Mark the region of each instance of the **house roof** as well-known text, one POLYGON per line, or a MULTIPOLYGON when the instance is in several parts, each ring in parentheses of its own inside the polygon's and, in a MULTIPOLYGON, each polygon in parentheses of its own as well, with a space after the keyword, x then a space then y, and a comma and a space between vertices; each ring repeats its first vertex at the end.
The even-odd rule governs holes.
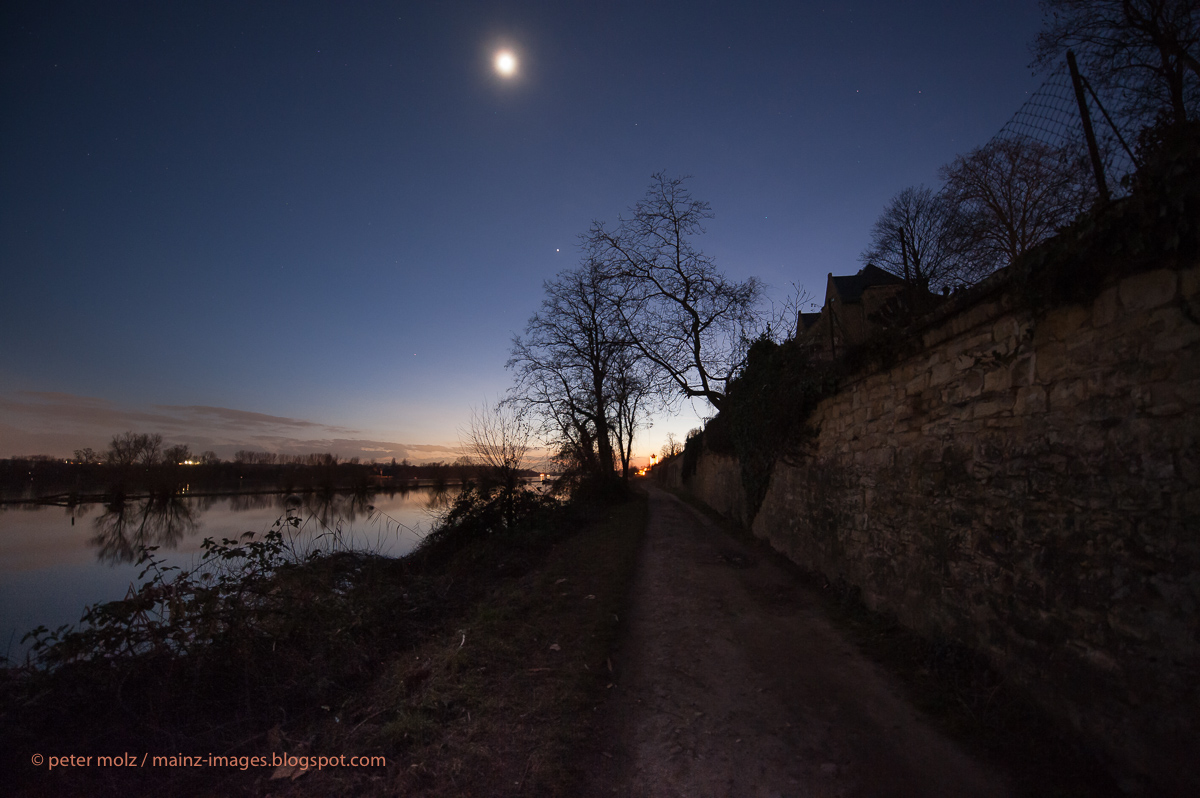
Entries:
POLYGON ((843 276, 835 276, 830 274, 829 278, 843 303, 850 303, 859 302, 864 291, 872 287, 887 285, 902 285, 904 280, 869 263, 855 275, 843 276))
POLYGON ((799 314, 800 326, 801 324, 800 330, 801 332, 810 328, 818 322, 821 317, 821 312, 803 312, 799 314))

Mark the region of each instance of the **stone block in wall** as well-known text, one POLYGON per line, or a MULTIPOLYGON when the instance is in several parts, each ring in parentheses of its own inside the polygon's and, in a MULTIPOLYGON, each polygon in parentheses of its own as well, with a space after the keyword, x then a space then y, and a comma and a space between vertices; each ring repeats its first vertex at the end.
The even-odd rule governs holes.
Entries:
POLYGON ((921 334, 921 342, 923 350, 937 353, 937 347, 951 336, 948 326, 943 324, 924 330, 921 334))
POLYGON ((983 429, 996 430, 1007 430, 1023 427, 1028 421, 1022 416, 1014 415, 1011 409, 1009 412, 1002 415, 990 417, 982 421, 983 429))
POLYGON ((1134 405, 1140 412, 1153 416, 1172 416, 1179 415, 1190 409, 1195 410, 1195 404, 1184 401, 1185 389, 1183 396, 1180 389, 1184 387, 1172 382, 1159 382, 1151 384, 1135 386, 1132 390, 1130 395, 1134 405))
POLYGON ((991 336, 994 343, 1001 344, 999 343, 1010 342, 1014 344, 1023 337, 1023 331, 1022 326, 1017 318, 1011 315, 1002 318, 995 322, 992 328, 991 336))
POLYGON ((980 303, 969 308, 957 315, 950 317, 947 321, 947 325, 952 335, 956 337, 996 318, 1002 310, 999 303, 994 301, 980 303))
POLYGON ((911 452, 923 441, 923 437, 919 430, 915 430, 907 427, 898 425, 897 429, 887 438, 887 445, 899 452, 911 452))
POLYGON ((960 372, 968 370, 974 367, 977 362, 977 358, 969 354, 964 353, 956 356, 953 360, 953 367, 960 372))
POLYGON ((1037 334, 1048 336, 1053 340, 1064 341, 1075 338, 1080 329, 1091 321, 1092 310, 1079 305, 1068 305, 1049 310, 1037 323, 1037 334))
POLYGON ((924 371, 917 374, 907 381, 904 386, 904 393, 908 396, 919 394, 929 386, 930 380, 930 375, 928 371, 924 371))
POLYGON ((1141 453, 1140 461, 1141 471, 1143 477, 1151 479, 1164 481, 1171 480, 1175 477, 1175 470, 1174 459, 1170 451, 1152 450, 1141 453))
POLYGON ((1092 424, 1109 424, 1118 423, 1129 416, 1134 411, 1134 404, 1128 392, 1113 394, 1108 394, 1091 390, 1089 385, 1088 398, 1077 406, 1076 410, 1079 421, 1092 424))
POLYGON ((1121 312, 1118 296, 1118 286, 1112 286, 1103 290, 1093 301, 1091 323, 1094 328, 1101 328, 1111 323, 1117 319, 1121 312))
POLYGON ((1194 415, 1200 415, 1200 379, 1192 379, 1187 381, 1177 380, 1173 382, 1176 398, 1194 415))
POLYGON ((986 372, 984 376, 983 391, 988 392, 1007 390, 1012 387, 1013 383, 1012 373, 1014 368, 1008 364, 1003 364, 986 372))
POLYGON ((1169 302, 1175 298, 1179 282, 1179 276, 1175 271, 1167 269, 1159 269, 1138 274, 1132 275, 1121 280, 1118 286, 1118 294, 1124 312, 1129 313, 1153 309, 1169 302))
POLYGON ((889 383, 885 383, 866 387, 862 392, 866 394, 866 402, 871 405, 873 409, 886 402, 890 402, 893 394, 893 386, 889 383))
POLYGON ((941 385, 953 379, 957 376, 958 372, 953 363, 938 363, 929 373, 929 386, 933 387, 941 385))
POLYGON ((1183 298, 1189 299, 1200 296, 1200 266, 1194 266, 1180 271, 1180 292, 1183 298))
POLYGON ((1133 386, 1142 383, 1137 377, 1139 369, 1137 363, 1126 363, 1117 368, 1102 370, 1093 370, 1084 376, 1086 386, 1085 391, 1088 397, 1102 396, 1119 397, 1127 398, 1133 386))
POLYGON ((1019 355, 1013 364, 1012 373, 1014 384, 1020 386, 1024 386, 1036 384, 1037 380, 1036 365, 1036 358, 1033 353, 1019 355))
POLYGON ((953 406, 983 394, 984 376, 978 372, 971 372, 947 386, 943 393, 943 401, 953 406))
POLYGON ((1095 362, 1099 356, 1098 335, 1096 331, 1088 325, 1077 330, 1075 334, 1064 340, 1069 357, 1077 363, 1081 363, 1085 358, 1089 364, 1095 362))
MULTIPOLYGON (((952 361, 961 361, 964 354, 974 353, 982 349, 990 349, 996 344, 990 328, 973 334, 958 337, 951 341, 947 342, 944 352, 945 359, 952 361)), ((973 357, 968 359, 973 361, 973 357)))
POLYGON ((1200 340, 1200 320, 1189 319, 1182 311, 1180 307, 1172 306, 1157 309, 1150 314, 1149 325, 1156 330, 1149 347, 1156 352, 1174 352, 1192 345, 1200 340))
POLYGON ((972 418, 977 419, 988 418, 998 414, 1011 412, 1014 408, 1016 396, 1009 392, 998 392, 1000 393, 988 394, 985 398, 972 404, 972 418))
POLYGON ((1073 371, 1076 367, 1076 362, 1069 353, 1065 342, 1054 340, 1048 340, 1042 345, 1036 347, 1036 379, 1039 383, 1048 384, 1073 371))

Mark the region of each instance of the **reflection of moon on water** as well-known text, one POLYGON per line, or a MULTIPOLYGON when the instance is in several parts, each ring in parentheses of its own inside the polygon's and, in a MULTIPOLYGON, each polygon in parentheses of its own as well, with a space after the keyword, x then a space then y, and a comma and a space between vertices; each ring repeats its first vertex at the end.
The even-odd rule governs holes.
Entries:
POLYGON ((501 51, 496 54, 494 63, 497 73, 504 77, 510 77, 515 74, 517 66, 517 61, 515 56, 511 51, 501 51))

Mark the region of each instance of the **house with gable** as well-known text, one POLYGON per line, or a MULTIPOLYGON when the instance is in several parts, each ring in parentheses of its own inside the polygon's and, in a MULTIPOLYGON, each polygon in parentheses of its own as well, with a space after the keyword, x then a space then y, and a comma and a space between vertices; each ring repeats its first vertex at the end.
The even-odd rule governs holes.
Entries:
POLYGON ((928 291, 909 288, 903 279, 869 263, 855 275, 836 276, 829 272, 824 303, 820 312, 798 313, 796 339, 798 345, 812 350, 815 355, 824 359, 836 357, 847 348, 863 343, 882 328, 882 319, 903 305, 913 303, 905 294, 920 290, 922 306, 931 306, 939 299, 928 291))

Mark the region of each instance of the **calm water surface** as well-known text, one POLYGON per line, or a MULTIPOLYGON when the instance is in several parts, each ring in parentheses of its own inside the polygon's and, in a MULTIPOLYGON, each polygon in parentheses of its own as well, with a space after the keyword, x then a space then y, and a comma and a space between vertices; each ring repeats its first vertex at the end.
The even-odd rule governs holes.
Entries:
POLYGON ((289 512, 302 523, 293 533, 298 550, 351 547, 397 557, 408 553, 430 529, 437 513, 454 497, 456 489, 418 488, 403 492, 362 495, 288 496, 284 494, 132 500, 119 504, 88 504, 72 508, 30 505, 0 505, 0 654, 14 659, 23 656, 22 635, 41 624, 52 629, 64 624, 77 624, 86 605, 123 598, 142 570, 136 565, 142 546, 160 546, 156 554, 168 564, 187 569, 198 563, 204 538, 236 538, 249 531, 260 537, 289 512))

